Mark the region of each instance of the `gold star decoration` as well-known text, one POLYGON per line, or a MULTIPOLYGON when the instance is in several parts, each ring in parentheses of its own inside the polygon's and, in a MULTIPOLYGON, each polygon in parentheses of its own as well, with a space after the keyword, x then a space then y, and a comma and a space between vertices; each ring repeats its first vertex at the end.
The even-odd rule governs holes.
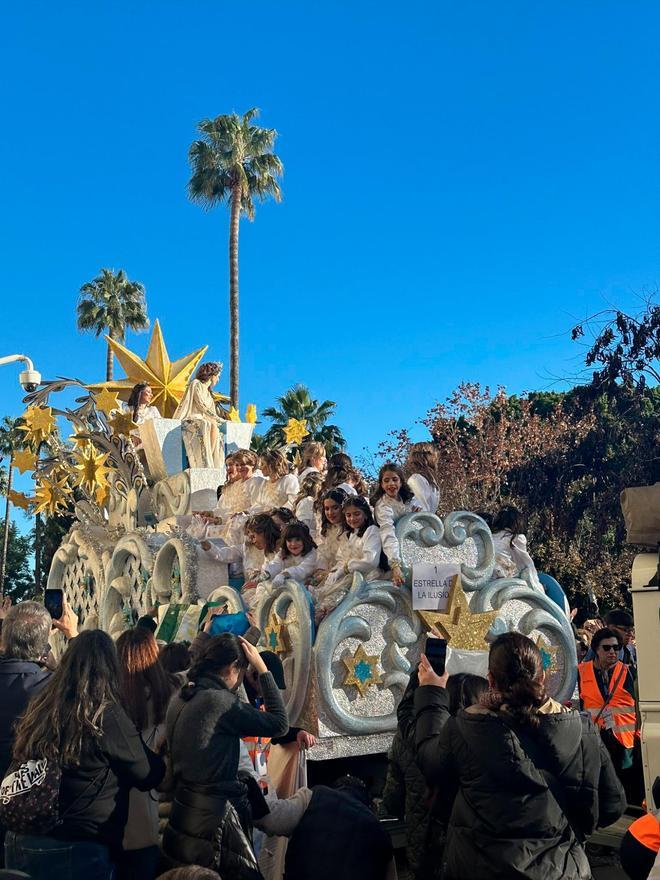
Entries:
POLYGON ((44 477, 38 482, 35 494, 35 513, 45 513, 50 515, 54 515, 67 508, 71 491, 68 482, 67 476, 56 473, 49 479, 44 477))
POLYGON ((48 437, 52 434, 56 427, 56 420, 50 407, 33 406, 28 408, 23 415, 22 418, 25 423, 18 428, 25 432, 25 439, 31 445, 36 448, 48 437))
POLYGON ((104 387, 99 393, 94 393, 93 398, 97 409, 109 416, 114 411, 120 409, 120 404, 117 392, 113 392, 104 387))
POLYGON ((22 474, 28 471, 34 471, 36 467, 37 457, 35 453, 27 449, 15 451, 12 457, 12 463, 19 471, 22 474))
POLYGON ((240 422, 240 416, 237 410, 234 406, 231 406, 228 415, 228 421, 235 422, 240 422))
POLYGON ((442 612, 418 610, 418 613, 428 628, 441 638, 445 638, 452 648, 471 650, 486 650, 487 646, 485 640, 486 636, 497 616, 497 611, 472 613, 460 581, 460 576, 456 575, 453 579, 446 610, 442 612))
POLYGON ((245 421, 250 424, 256 424, 257 420, 257 412, 255 404, 248 404, 246 411, 245 417, 245 421))
POLYGON ((544 672, 551 672, 555 670, 556 666, 556 657, 558 648, 540 635, 536 639, 535 643, 541 655, 543 668, 544 672))
POLYGON ((135 384, 144 382, 149 384, 153 392, 151 404, 157 408, 163 417, 172 418, 185 393, 187 385, 208 347, 205 346, 175 361, 170 361, 158 320, 156 320, 146 356, 142 358, 117 341, 106 336, 106 340, 126 373, 127 379, 104 382, 88 386, 94 392, 106 389, 117 394, 122 400, 127 401, 135 384))
POLYGON ((13 506, 27 511, 34 499, 30 498, 23 493, 15 490, 10 490, 8 494, 8 499, 13 506))
POLYGON ((87 448, 77 451, 75 455, 76 462, 73 466, 75 484, 93 495, 99 489, 105 489, 109 486, 108 476, 112 469, 107 465, 108 453, 98 452, 91 444, 87 448))
POLYGON ((83 437, 77 434, 75 434, 69 437, 70 442, 71 442, 76 450, 83 450, 92 445, 90 439, 86 437, 83 437))
POLYGON ((307 429, 307 422, 304 420, 299 420, 294 418, 290 418, 287 424, 284 428, 284 433, 287 444, 292 444, 299 445, 302 441, 309 433, 307 429))
POLYGON ((291 647, 287 624, 273 611, 270 616, 267 625, 264 630, 265 641, 267 650, 272 651, 279 655, 285 655, 289 653, 291 647))
POLYGON ((133 419, 132 413, 128 411, 122 411, 114 414, 109 420, 109 424, 113 434, 118 435, 129 436, 132 431, 138 428, 137 424, 133 419))
POLYGON ((378 670, 379 657, 375 655, 367 655, 361 643, 352 656, 342 657, 342 661, 346 667, 347 673, 343 682, 344 686, 352 685, 358 688, 360 695, 364 697, 370 686, 381 683, 381 674, 378 670))

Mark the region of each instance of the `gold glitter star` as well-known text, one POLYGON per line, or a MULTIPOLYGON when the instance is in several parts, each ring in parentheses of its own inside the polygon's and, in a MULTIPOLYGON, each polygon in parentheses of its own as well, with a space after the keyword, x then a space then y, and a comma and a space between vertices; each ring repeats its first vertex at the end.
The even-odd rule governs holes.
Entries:
POLYGON ((15 490, 10 490, 8 494, 8 499, 14 507, 17 507, 27 511, 30 505, 34 499, 30 498, 23 493, 15 490))
POLYGON ((99 488, 104 489, 109 485, 108 476, 112 469, 107 466, 108 453, 98 452, 91 444, 88 448, 76 452, 76 463, 73 467, 75 485, 79 486, 91 494, 95 493, 99 488))
POLYGON ((46 513, 51 515, 55 515, 68 506, 70 493, 70 489, 66 475, 62 476, 55 474, 52 479, 44 478, 37 484, 35 495, 35 513, 46 513))
POLYGON ((257 420, 257 410, 255 404, 248 404, 246 411, 245 417, 245 421, 250 424, 256 424, 257 420))
POLYGON ((553 645, 542 636, 538 635, 535 643, 541 654, 543 668, 544 672, 552 672, 556 667, 556 657, 558 649, 557 646, 553 645))
POLYGON ((234 406, 231 406, 228 415, 228 421, 235 422, 240 422, 240 416, 237 410, 234 406))
POLYGON ((304 420, 299 420, 294 418, 290 418, 287 424, 284 428, 284 433, 287 444, 291 444, 300 445, 305 436, 309 434, 307 427, 307 422, 304 420))
POLYGON ((428 627, 439 636, 446 639, 452 648, 456 648, 468 650, 486 650, 485 638, 497 616, 497 611, 472 613, 460 581, 460 575, 455 575, 451 586, 446 612, 422 611, 417 612, 428 627))
POLYGON ((19 429, 25 432, 25 438, 28 443, 36 448, 56 429, 56 420, 50 407, 33 406, 28 408, 23 415, 24 425, 19 426, 19 429))
POLYGON ((264 630, 265 641, 267 650, 272 651, 279 655, 287 655, 291 649, 290 640, 287 624, 273 611, 270 616, 268 623, 264 630))
POLYGON ((30 450, 26 449, 17 451, 12 455, 12 463, 19 471, 22 474, 28 471, 34 471, 36 467, 37 458, 35 453, 30 450))
POLYGON ((126 374, 126 379, 106 382, 88 386, 93 391, 105 388, 118 394, 121 399, 127 401, 135 384, 144 382, 149 384, 153 392, 151 404, 157 408, 163 417, 172 418, 177 407, 185 393, 188 382, 206 351, 208 346, 202 348, 173 362, 169 357, 158 320, 156 319, 146 358, 141 358, 116 340, 105 337, 126 374))
POLYGON ((132 430, 139 428, 137 424, 133 419, 131 412, 127 411, 122 411, 114 414, 109 420, 109 424, 113 434, 120 435, 129 436, 132 430))
POLYGON ((367 655, 361 643, 356 650, 353 656, 342 657, 342 661, 346 667, 347 673, 343 682, 344 686, 351 685, 356 686, 361 696, 365 696, 370 686, 381 683, 381 674, 377 669, 380 658, 376 655, 367 655))
POLYGON ((114 411, 120 409, 120 405, 117 393, 109 390, 108 388, 104 387, 100 392, 93 395, 94 401, 97 408, 108 416, 114 411))

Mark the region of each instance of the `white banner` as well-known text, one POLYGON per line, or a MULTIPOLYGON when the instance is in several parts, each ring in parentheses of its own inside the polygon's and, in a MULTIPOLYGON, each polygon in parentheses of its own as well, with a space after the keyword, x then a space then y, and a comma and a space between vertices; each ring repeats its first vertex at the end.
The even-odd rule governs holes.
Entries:
POLYGON ((413 610, 427 610, 442 611, 446 609, 453 577, 460 574, 460 565, 456 563, 415 563, 412 568, 412 596, 413 610))

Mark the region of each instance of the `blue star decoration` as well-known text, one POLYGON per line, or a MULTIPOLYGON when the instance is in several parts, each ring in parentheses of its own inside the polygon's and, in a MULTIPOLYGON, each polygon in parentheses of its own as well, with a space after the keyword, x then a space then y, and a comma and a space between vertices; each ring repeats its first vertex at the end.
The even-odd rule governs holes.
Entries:
POLYGON ((539 635, 537 638, 535 643, 541 655, 543 668, 544 672, 551 671, 555 668, 556 662, 557 646, 554 646, 547 641, 546 641, 539 635))
POLYGON ((361 696, 365 696, 370 686, 381 683, 381 674, 378 670, 379 655, 367 655, 361 643, 352 656, 342 657, 342 661, 346 667, 347 673, 343 682, 343 686, 356 686, 361 696))
POLYGON ((290 649, 290 641, 287 624, 273 611, 270 616, 267 625, 264 630, 265 641, 267 649, 274 652, 279 655, 285 655, 289 653, 290 649))

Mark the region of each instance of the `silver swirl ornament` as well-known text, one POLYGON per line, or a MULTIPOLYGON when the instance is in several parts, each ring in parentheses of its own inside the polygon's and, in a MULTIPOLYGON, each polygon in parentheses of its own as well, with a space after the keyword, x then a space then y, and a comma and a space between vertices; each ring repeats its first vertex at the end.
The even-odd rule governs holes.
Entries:
POLYGON ((418 657, 421 623, 412 612, 409 592, 386 581, 367 582, 357 573, 351 589, 340 605, 320 623, 313 651, 318 688, 318 720, 331 734, 365 735, 390 732, 396 729, 396 709, 407 684, 412 666, 418 657))

